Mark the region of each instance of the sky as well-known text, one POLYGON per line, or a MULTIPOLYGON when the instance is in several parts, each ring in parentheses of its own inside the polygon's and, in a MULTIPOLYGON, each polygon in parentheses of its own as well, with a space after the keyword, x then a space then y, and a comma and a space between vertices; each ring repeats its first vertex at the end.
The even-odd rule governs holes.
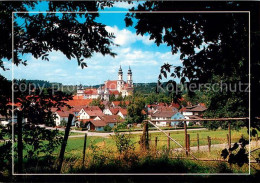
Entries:
MULTIPOLYGON (((60 52, 54 51, 49 53, 49 61, 38 60, 30 55, 26 55, 25 58, 28 62, 28 66, 19 65, 18 67, 14 66, 10 71, 0 71, 0 74, 10 79, 12 78, 12 70, 15 79, 31 79, 46 80, 52 82, 58 82, 67 85, 76 85, 80 84, 87 85, 92 85, 101 84, 108 80, 116 80, 119 67, 121 65, 123 72, 123 79, 126 80, 127 76, 127 71, 130 65, 132 70, 134 83, 145 83, 156 82, 160 71, 160 67, 165 63, 169 63, 176 66, 181 65, 181 61, 179 59, 179 54, 172 55, 170 48, 163 44, 158 47, 153 40, 149 40, 149 35, 136 35, 134 27, 126 27, 124 21, 125 13, 100 13, 100 15, 97 19, 97 21, 106 25, 106 30, 109 32, 113 32, 115 36, 114 42, 121 46, 117 47, 112 47, 112 50, 118 55, 114 58, 110 56, 103 56, 99 53, 95 53, 92 58, 86 59, 84 60, 89 67, 82 69, 78 65, 76 59, 69 60, 60 52)), ((116 2, 113 8, 107 8, 103 11, 126 11, 132 6, 136 6, 137 2, 135 4, 131 5, 125 2, 116 2)), ((5 66, 11 68, 11 62, 5 61, 5 66)), ((44 6, 39 7, 35 8, 40 11, 44 10, 44 6)))

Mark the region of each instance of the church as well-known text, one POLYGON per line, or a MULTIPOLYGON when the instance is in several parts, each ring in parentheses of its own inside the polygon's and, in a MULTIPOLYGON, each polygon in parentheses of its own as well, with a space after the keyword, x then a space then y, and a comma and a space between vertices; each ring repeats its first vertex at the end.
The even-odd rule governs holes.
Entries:
POLYGON ((105 81, 103 85, 98 88, 84 88, 81 86, 77 87, 77 96, 82 96, 84 100, 85 99, 95 99, 99 98, 103 100, 109 101, 110 96, 114 94, 116 98, 117 97, 121 94, 123 97, 127 96, 132 95, 133 91, 133 87, 132 72, 130 66, 129 67, 127 74, 127 81, 124 81, 123 78, 123 72, 121 66, 120 67, 118 73, 118 80, 109 80, 105 81))

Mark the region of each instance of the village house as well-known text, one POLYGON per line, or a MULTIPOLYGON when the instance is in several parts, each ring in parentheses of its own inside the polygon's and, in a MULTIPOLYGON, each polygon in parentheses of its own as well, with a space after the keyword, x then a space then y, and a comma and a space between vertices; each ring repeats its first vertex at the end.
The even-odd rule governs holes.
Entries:
POLYGON ((166 121, 168 120, 181 119, 185 119, 183 115, 180 112, 168 110, 160 110, 156 111, 156 112, 152 114, 151 119, 154 120, 166 120, 164 121, 157 121, 154 123, 158 126, 175 126, 179 123, 178 121, 174 122, 166 121))
POLYGON ((96 118, 88 120, 86 120, 86 127, 88 130, 95 131, 104 131, 104 127, 108 125, 109 126, 112 128, 118 124, 119 123, 123 122, 123 120, 117 115, 107 115, 103 116, 97 116, 96 118))
POLYGON ((120 108, 116 108, 108 107, 104 109, 103 112, 105 115, 116 115, 118 113, 119 109, 120 108))
MULTIPOLYGON (((65 124, 62 124, 62 122, 66 123, 68 122, 69 114, 71 114, 71 112, 69 111, 57 111, 53 114, 55 114, 55 121, 54 119, 56 126, 60 126, 65 124)), ((76 117, 74 115, 71 125, 74 126, 76 121, 76 117)))
POLYGON ((125 119, 127 116, 127 109, 121 108, 120 107, 117 113, 117 115, 121 117, 123 119, 125 119))
POLYGON ((102 116, 104 115, 101 109, 97 106, 89 106, 82 108, 78 114, 78 120, 80 121, 82 119, 93 119, 98 116, 102 116))
MULTIPOLYGON (((180 110, 180 111, 185 117, 185 119, 202 119, 203 115, 203 111, 204 113, 207 109, 204 104, 200 104, 198 105, 185 107, 180 110)), ((198 121, 194 121, 195 124, 201 125, 202 124, 198 121)))

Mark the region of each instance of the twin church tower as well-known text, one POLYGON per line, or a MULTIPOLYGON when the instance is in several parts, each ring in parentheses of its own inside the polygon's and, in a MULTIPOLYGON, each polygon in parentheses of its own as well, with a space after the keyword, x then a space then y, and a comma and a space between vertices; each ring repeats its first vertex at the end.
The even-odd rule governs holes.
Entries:
POLYGON ((99 98, 103 100, 109 101, 110 96, 113 95, 116 97, 117 97, 120 95, 122 95, 122 97, 125 97, 133 94, 133 88, 134 90, 132 76, 132 71, 130 67, 130 65, 127 74, 127 81, 124 81, 123 78, 123 72, 121 66, 120 67, 118 73, 118 80, 108 80, 104 82, 104 85, 103 85, 96 89, 97 88, 88 88, 84 89, 83 87, 77 89, 77 95, 79 98, 83 97, 83 99, 95 99, 99 98))

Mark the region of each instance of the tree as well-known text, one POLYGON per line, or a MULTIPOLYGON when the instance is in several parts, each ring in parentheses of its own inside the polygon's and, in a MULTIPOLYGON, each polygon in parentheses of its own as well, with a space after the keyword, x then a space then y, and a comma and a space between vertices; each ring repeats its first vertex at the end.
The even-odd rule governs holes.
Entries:
POLYGON ((105 106, 102 102, 100 98, 96 99, 93 99, 91 103, 90 102, 90 106, 97 106, 103 111, 105 107, 105 106))
POLYGON ((112 129, 109 125, 105 125, 107 126, 104 126, 104 131, 109 132, 113 131, 112 130, 112 129))
POLYGON ((135 98, 133 102, 127 107, 127 116, 126 121, 129 123, 141 123, 144 119, 145 115, 142 113, 142 109, 143 110, 145 106, 145 102, 143 98, 135 98))
MULTIPOLYGON (((114 45, 113 41, 114 35, 106 31, 105 25, 94 21, 100 15, 97 13, 76 14, 70 13, 60 13, 62 14, 50 13, 44 14, 14 13, 14 23, 12 20, 12 12, 25 12, 31 8, 33 9, 38 2, 18 1, 20 2, 0 2, 1 39, 0 46, 0 68, 4 71, 10 68, 4 67, 4 60, 12 60, 12 23, 14 27, 14 57, 13 61, 17 66, 21 64, 27 65, 23 55, 31 55, 36 59, 40 58, 48 62, 48 53, 55 50, 63 53, 69 59, 76 58, 79 65, 83 68, 88 65, 83 60, 91 57, 95 53, 100 53, 103 55, 108 55, 115 56, 115 53, 111 51, 111 46, 114 45), (82 23, 78 19, 79 17, 85 19, 82 23)), ((35 132, 35 125, 40 124, 46 124, 53 123, 53 116, 50 108, 56 107, 59 108, 65 105, 67 100, 71 99, 71 96, 57 91, 54 96, 51 89, 46 89, 43 94, 37 88, 33 89, 25 85, 26 89, 25 92, 17 91, 14 96, 14 103, 21 105, 22 113, 23 117, 28 119, 28 125, 24 126, 24 132, 31 132, 29 137, 24 136, 24 142, 33 143, 35 150, 39 148, 46 148, 45 151, 51 152, 59 143, 54 139, 58 138, 58 132, 51 133, 50 130, 38 130, 37 126, 35 132), (45 140, 49 141, 49 145, 44 145, 37 143, 45 140)), ((113 4, 109 2, 68 2, 49 1, 47 11, 60 11, 64 12, 69 11, 98 11, 99 8, 103 9, 106 6, 110 6, 113 4)), ((10 104, 12 100, 12 83, 1 75, 0 76, 0 114, 6 116, 10 116, 12 105, 10 104)), ((8 143, 1 145, 1 156, 12 153, 8 143)), ((31 152, 32 153, 38 153, 39 151, 31 152)))
MULTIPOLYGON (((248 41, 249 29, 248 14, 230 13, 213 14, 205 13, 187 14, 177 13, 165 13, 161 14, 143 13, 130 13, 126 15, 125 21, 127 26, 133 25, 132 18, 138 19, 135 28, 137 34, 143 35, 148 33, 150 37, 158 46, 165 42, 171 49, 172 54, 176 54, 180 51, 180 56, 183 66, 176 66, 166 63, 161 68, 161 73, 158 78, 158 85, 160 86, 163 77, 167 78, 170 72, 169 81, 175 87, 173 91, 177 91, 175 79, 179 78, 183 84, 187 84, 189 87, 192 83, 197 84, 216 83, 222 81, 229 84, 234 83, 248 83, 249 74, 248 55, 248 41)), ((162 2, 151 1, 138 5, 140 6, 130 9, 137 11, 162 11, 171 10, 178 11, 187 10, 194 11, 198 10, 213 11, 218 9, 231 11, 234 10, 251 10, 251 22, 251 34, 253 37, 251 46, 254 57, 254 71, 260 67, 259 54, 257 56, 257 48, 259 48, 259 37, 257 33, 260 26, 258 16, 259 3, 249 2, 195 2, 189 3, 189 8, 185 2, 162 2)), ((223 117, 248 116, 248 97, 249 93, 246 90, 247 86, 242 86, 243 92, 234 92, 228 91, 223 93, 211 92, 208 93, 210 102, 208 106, 208 111, 213 113, 220 108, 226 109, 214 114, 215 117, 223 117), (233 111, 228 114, 227 111, 233 111)), ((251 82, 256 84, 251 89, 259 87, 257 80, 257 72, 254 72, 251 82)), ((260 129, 255 119, 251 125, 260 129)), ((254 116, 259 116, 259 112, 253 111, 254 116)), ((195 93, 188 91, 189 95, 191 96, 195 93)), ((259 104, 260 98, 256 96, 259 104)))
POLYGON ((110 102, 115 101, 116 101, 116 98, 114 94, 113 94, 109 96, 109 101, 112 101, 110 102))
MULTIPOLYGON (((167 44, 171 49, 172 54, 176 54, 180 51, 180 59, 184 65, 180 66, 175 66, 166 62, 161 68, 160 74, 158 77, 158 84, 160 87, 162 78, 167 78, 170 72, 170 78, 168 82, 173 85, 173 96, 177 102, 181 95, 176 95, 177 85, 174 79, 179 78, 182 84, 187 84, 189 88, 192 84, 196 84, 194 89, 198 89, 199 84, 209 84, 209 87, 216 83, 222 82, 228 84, 248 83, 250 76, 252 86, 252 90, 251 123, 251 127, 256 128, 260 130, 259 120, 255 118, 260 116, 258 108, 260 97, 257 93, 260 89, 259 81, 260 59, 259 51, 260 45, 260 38, 259 34, 260 30, 259 11, 260 6, 259 2, 195 2, 189 3, 189 8, 185 2, 148 1, 130 9, 136 12, 127 14, 125 20, 127 26, 133 25, 133 18, 138 19, 135 28, 137 34, 143 35, 148 33, 150 37, 158 46, 163 43, 167 44), (184 11, 182 10, 203 11, 225 10, 230 11, 250 11, 250 26, 251 32, 249 32, 249 14, 229 13, 216 14, 200 13, 193 14, 171 13, 156 14, 148 13, 135 13, 138 11, 167 11, 165 10, 184 11), (251 65, 252 71, 249 76, 249 48, 251 48, 251 57, 253 61, 251 65), (249 33, 251 41, 249 46, 249 33)), ((217 92, 210 90, 205 92, 209 99, 207 117, 245 117, 249 116, 248 103, 249 105, 249 94, 248 85, 243 85, 239 91, 235 92, 230 90, 217 92)), ((248 156, 242 146, 236 155, 232 154, 228 157, 231 164, 235 162, 240 166, 248 161, 248 156)), ((188 90, 189 96, 194 96, 194 91, 188 90)), ((251 134, 257 133, 254 128, 251 134)), ((249 127, 247 122, 243 124, 249 127)), ((239 125, 234 125, 235 129, 239 125)))

